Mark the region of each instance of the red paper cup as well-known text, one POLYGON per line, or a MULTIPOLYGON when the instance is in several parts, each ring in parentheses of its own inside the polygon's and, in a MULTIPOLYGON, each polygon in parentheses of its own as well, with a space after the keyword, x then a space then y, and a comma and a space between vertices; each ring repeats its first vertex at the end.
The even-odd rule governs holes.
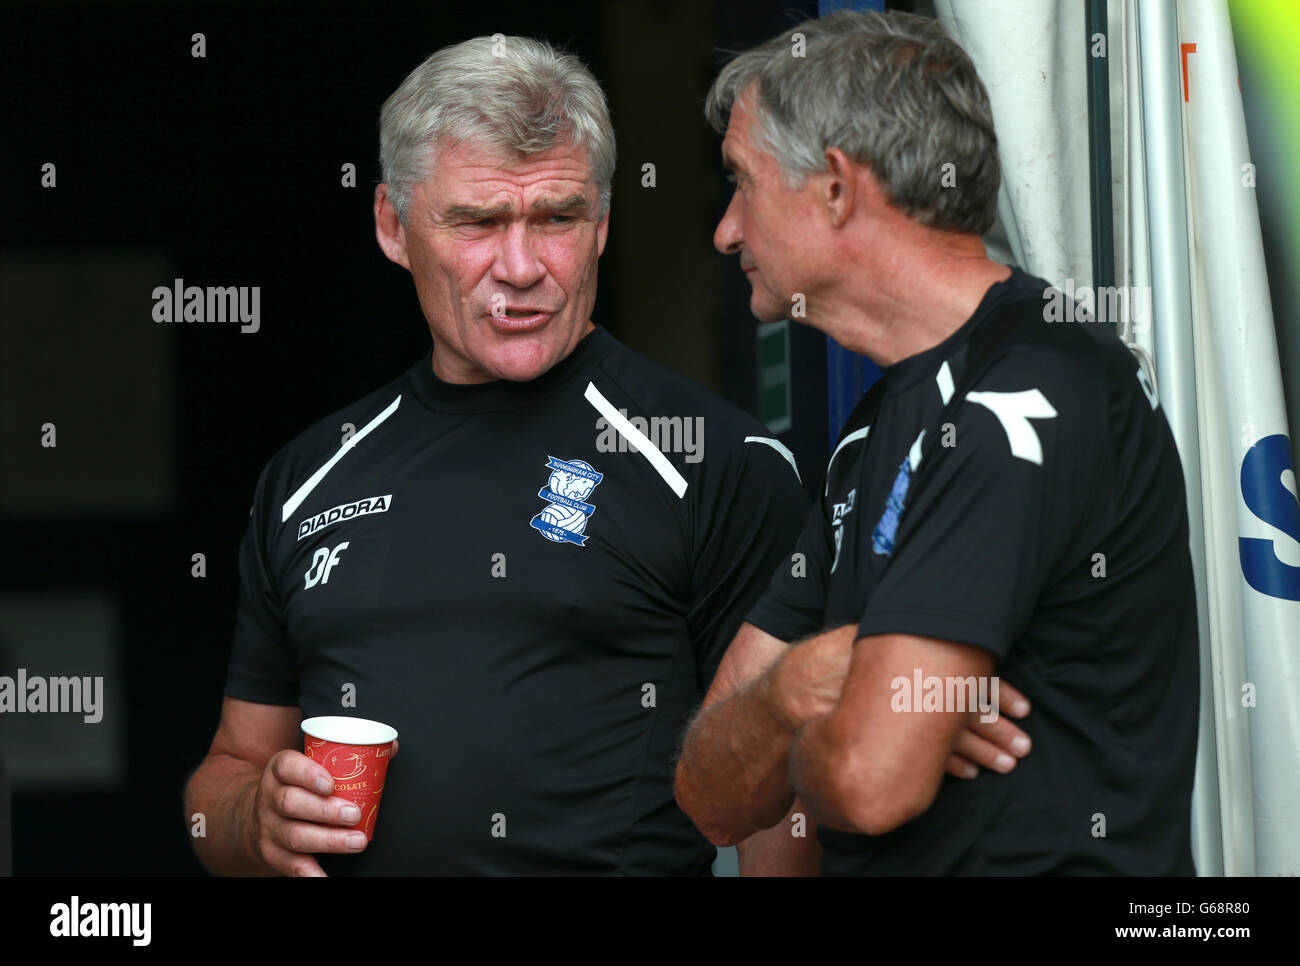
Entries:
POLYGON ((393 744, 399 733, 391 727, 373 720, 341 716, 325 716, 306 719, 300 724, 305 736, 304 754, 322 764, 335 780, 334 797, 345 799, 356 804, 361 809, 361 821, 350 827, 365 832, 367 843, 371 842, 393 744))

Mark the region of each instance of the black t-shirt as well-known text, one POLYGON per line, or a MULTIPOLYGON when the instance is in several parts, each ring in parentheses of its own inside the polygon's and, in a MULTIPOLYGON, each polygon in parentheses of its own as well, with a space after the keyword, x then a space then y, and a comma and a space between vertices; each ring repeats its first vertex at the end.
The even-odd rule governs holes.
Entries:
POLYGON ((340 714, 381 720, 399 731, 400 751, 390 767, 372 844, 359 856, 318 855, 329 874, 590 873, 707 874, 715 851, 675 804, 672 787, 675 751, 691 708, 698 704, 739 624, 795 541, 808 507, 791 455, 758 421, 687 380, 643 358, 597 327, 564 360, 533 382, 450 385, 435 378, 427 352, 405 375, 301 434, 272 458, 260 476, 240 557, 241 596, 225 694, 239 699, 300 707, 304 716, 340 714), (611 413, 656 446, 634 449, 609 423, 611 413), (343 444, 344 423, 356 430, 343 444))
POLYGON ((858 624, 860 635, 908 633, 979 646, 996 655, 998 676, 1027 694, 1034 710, 1020 725, 1035 745, 1008 776, 982 770, 974 781, 946 776, 929 811, 884 835, 872 837, 821 829, 825 874, 944 874, 1029 873, 1191 874, 1190 803, 1197 735, 1199 675, 1196 615, 1183 478, 1174 440, 1145 369, 1109 328, 1091 323, 1032 322, 1020 339, 997 344, 990 363, 950 408, 944 408, 964 384, 973 347, 1009 309, 1032 299, 1043 305, 1049 283, 1018 271, 991 287, 971 319, 941 344, 883 369, 884 394, 870 427, 854 414, 829 462, 821 506, 813 508, 797 547, 808 559, 806 577, 781 568, 747 620, 786 642, 844 624, 858 624))

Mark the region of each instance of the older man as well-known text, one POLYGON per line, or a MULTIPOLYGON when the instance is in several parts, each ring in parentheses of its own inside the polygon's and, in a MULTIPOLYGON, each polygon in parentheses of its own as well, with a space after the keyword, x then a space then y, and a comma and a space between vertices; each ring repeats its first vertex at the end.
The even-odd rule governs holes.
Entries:
MULTIPOLYGON (((608 227, 614 141, 602 91, 580 62, 535 40, 481 37, 437 52, 411 73, 382 108, 381 149, 384 174, 374 205, 377 238, 386 256, 411 271, 434 344, 407 373, 302 433, 272 458, 259 479, 240 557, 241 595, 220 727, 188 790, 188 809, 207 813, 209 835, 195 844, 208 869, 219 872, 342 873, 707 873, 715 852, 673 802, 673 760, 680 734, 741 620, 797 537, 806 506, 792 456, 757 420, 625 348, 590 320, 608 227), (401 750, 390 768, 372 844, 345 828, 358 818, 320 765, 301 755, 300 719, 330 713, 377 719, 398 729, 401 750)), ((779 844, 765 852, 769 872, 795 869, 779 844)))
POLYGON ((980 238, 995 222, 999 169, 990 105, 971 62, 933 21, 904 14, 844 14, 802 24, 807 56, 793 57, 788 33, 736 58, 719 76, 706 104, 738 188, 714 238, 720 251, 736 253, 753 286, 751 307, 760 320, 784 317, 796 297, 806 305, 806 322, 880 364, 884 375, 853 413, 829 461, 822 497, 797 545, 809 564, 805 576, 781 568, 740 632, 756 641, 745 655, 726 655, 704 709, 688 733, 677 774, 678 801, 714 842, 738 841, 778 820, 797 798, 820 825, 824 873, 1191 873, 1190 820, 1198 693, 1196 614, 1179 455, 1147 373, 1111 331, 1100 326, 1044 323, 1048 283, 988 259, 980 238), (972 718, 976 686, 996 681, 995 673, 1016 682, 1036 707, 1025 726, 1035 749, 1012 773, 959 782, 943 774, 953 741, 972 718))

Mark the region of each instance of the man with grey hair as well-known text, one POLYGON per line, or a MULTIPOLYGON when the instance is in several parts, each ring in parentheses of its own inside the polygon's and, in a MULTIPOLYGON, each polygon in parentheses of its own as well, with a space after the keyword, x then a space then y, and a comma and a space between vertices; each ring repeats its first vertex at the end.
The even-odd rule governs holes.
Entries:
MULTIPOLYGON (((290 874, 645 873, 707 874, 715 851, 673 802, 673 759, 681 730, 746 612, 796 540, 806 504, 791 454, 754 418, 624 347, 591 321, 599 259, 608 231, 614 140, 603 93, 581 62, 538 41, 497 35, 441 49, 412 72, 381 109, 383 177, 373 203, 377 239, 386 256, 411 272, 434 345, 401 377, 304 432, 273 457, 259 479, 240 556, 241 594, 221 720, 208 757, 188 784, 187 813, 206 813, 208 833, 195 847, 211 871, 290 874), (300 753, 302 718, 343 714, 379 720, 398 730, 402 751, 389 770, 372 843, 354 829, 363 819, 322 766, 300 753), (678 435, 645 432, 677 418, 678 435), (687 425, 701 434, 687 449, 687 425)), ((790 870, 779 849, 767 853, 769 872, 790 870)))
POLYGON ((741 631, 758 641, 745 655, 726 654, 705 704, 688 731, 676 776, 677 801, 713 842, 735 842, 772 825, 796 802, 819 823, 823 874, 1191 874, 1190 803, 1197 735, 1198 652, 1186 506, 1179 456, 1148 374, 1109 329, 1095 324, 1046 324, 1050 284, 988 258, 980 238, 995 223, 999 168, 991 108, 972 63, 935 21, 904 14, 844 13, 800 25, 728 64, 706 101, 737 189, 714 237, 718 250, 737 254, 752 285, 751 309, 762 321, 786 317, 794 299, 806 304, 805 322, 880 364, 883 374, 851 415, 829 460, 822 493, 797 546, 808 562, 806 575, 779 569, 741 631), (963 782, 945 775, 945 762, 1002 675, 1018 684, 1036 708, 1024 724, 1035 750, 1012 772, 963 782))
POLYGON ((672 761, 680 731, 748 607, 795 540, 806 504, 792 456, 755 418, 631 351, 591 321, 600 255, 608 232, 615 143, 603 91, 580 61, 534 39, 480 37, 437 51, 411 73, 381 108, 382 179, 373 202, 377 241, 388 258, 410 271, 434 344, 399 378, 306 430, 271 459, 260 476, 239 558, 241 591, 221 719, 208 756, 188 783, 186 814, 205 813, 208 834, 194 845, 211 872, 261 874, 707 874, 716 852, 672 802, 672 761), (400 736, 369 845, 359 829, 367 820, 323 767, 302 754, 301 720, 322 715, 359 716, 392 725, 400 736))

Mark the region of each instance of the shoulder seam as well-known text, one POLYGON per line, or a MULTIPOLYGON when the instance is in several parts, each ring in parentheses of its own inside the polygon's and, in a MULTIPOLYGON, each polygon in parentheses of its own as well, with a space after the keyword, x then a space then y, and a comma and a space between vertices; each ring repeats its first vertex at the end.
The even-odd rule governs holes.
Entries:
POLYGON ((389 405, 352 436, 342 443, 332 457, 315 471, 282 505, 282 513, 281 524, 285 523, 298 507, 341 459, 372 431, 397 411, 403 396, 399 393, 389 405))

